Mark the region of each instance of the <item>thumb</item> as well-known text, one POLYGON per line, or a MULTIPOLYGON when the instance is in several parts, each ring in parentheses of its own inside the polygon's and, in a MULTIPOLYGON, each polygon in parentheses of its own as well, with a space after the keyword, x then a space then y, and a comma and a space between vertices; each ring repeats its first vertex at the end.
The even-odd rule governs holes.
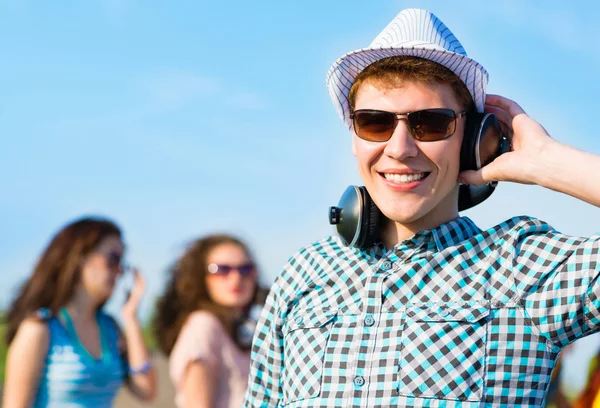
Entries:
POLYGON ((458 181, 463 184, 468 184, 474 186, 479 186, 487 183, 493 180, 487 180, 484 174, 485 168, 476 171, 474 170, 470 170, 464 171, 459 174, 458 181))

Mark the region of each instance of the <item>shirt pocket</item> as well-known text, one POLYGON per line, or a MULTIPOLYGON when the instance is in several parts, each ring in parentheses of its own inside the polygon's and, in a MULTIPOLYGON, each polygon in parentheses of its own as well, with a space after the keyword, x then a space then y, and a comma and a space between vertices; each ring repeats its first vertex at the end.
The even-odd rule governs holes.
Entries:
POLYGON ((284 369, 282 374, 283 390, 283 405, 296 401, 320 396, 324 357, 335 313, 320 311, 311 311, 309 312, 295 313, 288 318, 284 324, 282 330, 284 338, 284 369))
POLYGON ((484 385, 484 377, 487 329, 487 323, 490 310, 487 306, 453 305, 441 305, 422 307, 408 307, 406 314, 406 323, 402 334, 398 381, 398 394, 407 396, 435 398, 444 400, 481 401, 484 385))

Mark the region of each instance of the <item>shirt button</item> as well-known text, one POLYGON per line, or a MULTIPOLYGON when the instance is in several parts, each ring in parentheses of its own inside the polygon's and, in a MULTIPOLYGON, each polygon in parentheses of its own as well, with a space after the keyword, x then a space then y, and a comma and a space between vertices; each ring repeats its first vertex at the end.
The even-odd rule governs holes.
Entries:
POLYGON ((297 324, 301 324, 303 322, 303 318, 300 316, 298 316, 295 320, 295 321, 297 324))
POLYGON ((388 260, 383 262, 381 268, 386 271, 392 269, 392 263, 388 260))
POLYGON ((354 378, 354 385, 358 387, 362 387, 364 385, 365 381, 363 377, 362 376, 358 376, 354 378))
POLYGON ((375 323, 375 319, 370 315, 369 315, 365 318, 364 323, 367 326, 371 326, 375 323))

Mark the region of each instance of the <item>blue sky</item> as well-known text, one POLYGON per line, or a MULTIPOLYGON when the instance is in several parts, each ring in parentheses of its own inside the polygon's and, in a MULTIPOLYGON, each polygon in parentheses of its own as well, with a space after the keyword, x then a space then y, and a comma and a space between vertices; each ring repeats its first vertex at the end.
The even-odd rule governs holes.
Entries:
MULTIPOLYGON (((360 183, 346 130, 336 114, 324 86, 327 69, 340 55, 367 45, 403 7, 429 8, 450 27, 470 55, 484 65, 490 74, 489 92, 502 94, 516 100, 558 140, 600 154, 598 114, 600 51, 596 18, 600 7, 591 1, 578 3, 576 8, 565 2, 519 2, 363 1, 241 2, 102 0, 52 2, 28 0, 0 0, 0 232, 0 272, 4 280, 0 293, 0 305, 6 306, 50 237, 63 223, 84 214, 101 214, 113 218, 124 228, 131 262, 140 266, 150 282, 143 310, 147 316, 165 280, 164 272, 189 240, 210 232, 229 231, 248 240, 260 263, 264 284, 270 284, 288 257, 299 247, 332 232, 326 218, 327 207, 336 203, 346 185, 360 183)), ((563 232, 586 236, 598 231, 599 210, 571 198, 536 187, 502 184, 488 202, 465 213, 484 228, 515 215, 526 214, 544 219, 563 232)), ((597 349, 598 338, 588 341, 587 352, 597 349)), ((122 297, 119 291, 111 306, 115 311, 122 297)), ((587 355, 581 346, 575 357, 587 355)))

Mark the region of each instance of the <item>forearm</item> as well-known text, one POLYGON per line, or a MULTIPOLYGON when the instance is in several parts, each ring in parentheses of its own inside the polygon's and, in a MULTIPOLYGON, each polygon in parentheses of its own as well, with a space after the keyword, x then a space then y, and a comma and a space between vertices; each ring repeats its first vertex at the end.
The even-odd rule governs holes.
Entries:
POLYGON ((567 194, 596 206, 600 207, 600 183, 597 179, 600 175, 600 156, 579 150, 573 147, 552 141, 543 152, 541 159, 534 170, 537 184, 550 189, 567 194))
POLYGON ((132 372, 129 381, 129 385, 132 392, 142 399, 147 400, 151 400, 155 397, 156 391, 156 373, 152 366, 148 369, 138 372, 135 370, 140 370, 146 365, 150 363, 150 355, 144 341, 141 327, 137 319, 129 319, 124 322, 124 335, 126 342, 128 357, 128 362, 132 372))

